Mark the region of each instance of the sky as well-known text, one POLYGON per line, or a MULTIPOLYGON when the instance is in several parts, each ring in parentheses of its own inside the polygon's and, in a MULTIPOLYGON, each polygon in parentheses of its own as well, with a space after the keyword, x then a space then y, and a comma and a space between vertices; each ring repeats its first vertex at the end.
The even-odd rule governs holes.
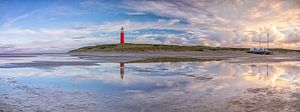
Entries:
POLYGON ((266 47, 267 37, 268 32, 271 49, 276 47, 294 49, 300 49, 300 0, 0 0, 0 53, 58 53, 85 46, 104 44, 112 44, 119 43, 120 30, 122 26, 125 28, 125 41, 129 43, 137 43, 179 45, 197 45, 227 47, 258 47, 259 36, 263 46, 266 47))

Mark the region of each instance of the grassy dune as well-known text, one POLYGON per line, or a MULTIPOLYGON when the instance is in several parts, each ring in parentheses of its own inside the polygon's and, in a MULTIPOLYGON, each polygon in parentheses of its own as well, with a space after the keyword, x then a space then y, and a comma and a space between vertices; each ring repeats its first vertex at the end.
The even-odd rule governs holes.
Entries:
MULTIPOLYGON (((248 48, 237 48, 223 47, 219 47, 199 46, 184 46, 172 45, 152 44, 136 44, 126 43, 125 46, 121 46, 120 44, 114 44, 100 45, 84 47, 73 50, 72 50, 68 53, 81 52, 175 52, 194 51, 203 51, 207 50, 214 51, 247 51, 250 49, 248 48)), ((300 50, 296 50, 277 48, 272 48, 268 50, 285 53, 288 52, 300 52, 300 50)))
POLYGON ((74 52, 154 52, 158 51, 167 52, 175 52, 192 51, 196 51, 213 50, 211 51, 224 50, 245 51, 249 49, 245 48, 228 48, 218 47, 200 46, 184 46, 170 45, 166 45, 148 44, 134 44, 126 43, 125 46, 122 46, 118 44, 100 45, 94 46, 90 46, 77 49, 70 51, 71 53, 74 52))

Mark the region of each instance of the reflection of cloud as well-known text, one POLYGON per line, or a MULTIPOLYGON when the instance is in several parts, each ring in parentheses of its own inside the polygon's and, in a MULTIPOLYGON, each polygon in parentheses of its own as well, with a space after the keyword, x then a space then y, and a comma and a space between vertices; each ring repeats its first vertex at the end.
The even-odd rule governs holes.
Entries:
MULTIPOLYGON (((212 61, 210 62, 191 62, 169 63, 131 63, 125 65, 125 75, 124 80, 120 79, 120 67, 123 67, 118 63, 99 63, 99 66, 80 66, 58 67, 51 69, 18 68, 0 69, 3 74, 1 76, 7 76, 16 77, 16 81, 19 78, 31 79, 35 80, 41 78, 46 78, 43 81, 48 78, 51 80, 60 79, 66 79, 71 82, 60 82, 60 86, 65 86, 65 83, 71 83, 80 87, 85 87, 86 82, 89 82, 88 89, 102 88, 117 89, 122 92, 117 92, 113 91, 112 97, 109 97, 110 102, 112 98, 118 102, 112 102, 107 105, 115 105, 119 106, 125 104, 128 106, 143 106, 145 105, 150 107, 142 107, 147 109, 162 103, 168 102, 167 106, 169 105, 188 104, 193 106, 179 105, 185 107, 183 111, 192 107, 200 108, 196 110, 204 109, 202 108, 216 110, 216 108, 222 108, 217 111, 223 111, 224 102, 226 102, 234 96, 241 95, 245 89, 254 88, 263 88, 267 86, 280 87, 289 87, 293 89, 292 83, 300 83, 300 62, 287 62, 273 63, 269 64, 269 75, 266 74, 266 64, 256 64, 258 63, 251 64, 229 63, 218 61, 212 61), (259 65, 262 65, 260 72, 258 70, 259 65), (214 103, 215 107, 209 105, 214 103), (114 97, 117 94, 122 96, 114 97)), ((168 107, 165 106, 161 106, 158 111, 168 107)), ((100 92, 112 92, 108 90, 100 92)), ((290 94, 289 92, 281 94, 290 94)))
POLYGON ((254 66, 252 66, 252 72, 248 73, 250 74, 245 74, 245 78, 248 80, 250 80, 256 83, 262 84, 264 85, 285 87, 286 86, 290 86, 291 83, 294 83, 298 81, 299 80, 299 76, 300 69, 299 71, 300 66, 298 64, 300 63, 294 63, 294 64, 287 62, 280 62, 282 63, 266 64, 258 64, 254 66))
MULTIPOLYGON (((217 61, 213 61, 211 62, 191 62, 169 63, 136 63, 126 64, 125 71, 126 71, 124 80, 120 79, 120 64, 116 63, 100 63, 99 66, 70 66, 56 67, 52 69, 19 68, 0 68, 1 72, 7 73, 4 75, 15 77, 40 77, 44 78, 51 77, 70 77, 73 81, 88 80, 96 80, 110 84, 132 85, 137 84, 144 84, 170 87, 179 82, 186 82, 186 85, 180 85, 187 89, 193 89, 210 87, 216 89, 222 89, 232 87, 244 88, 262 86, 276 86, 283 87, 289 86, 293 83, 299 83, 300 77, 300 64, 296 62, 284 62, 268 64, 247 64, 229 63, 217 61)), ((61 59, 73 60, 75 59, 62 58, 61 59)), ((46 59, 51 59, 55 57, 43 58, 46 59)), ((31 58, 29 60, 37 60, 31 58)), ((20 60, 15 60, 21 62, 20 60)))

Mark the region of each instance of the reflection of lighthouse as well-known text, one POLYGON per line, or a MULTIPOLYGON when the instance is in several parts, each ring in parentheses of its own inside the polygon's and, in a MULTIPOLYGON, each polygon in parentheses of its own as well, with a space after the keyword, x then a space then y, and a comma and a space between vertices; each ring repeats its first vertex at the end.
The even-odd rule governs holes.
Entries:
POLYGON ((122 80, 124 77, 124 65, 125 67, 124 63, 120 63, 120 76, 122 80))
POLYGON ((125 42, 124 37, 124 28, 122 26, 120 34, 120 43, 123 47, 125 42))

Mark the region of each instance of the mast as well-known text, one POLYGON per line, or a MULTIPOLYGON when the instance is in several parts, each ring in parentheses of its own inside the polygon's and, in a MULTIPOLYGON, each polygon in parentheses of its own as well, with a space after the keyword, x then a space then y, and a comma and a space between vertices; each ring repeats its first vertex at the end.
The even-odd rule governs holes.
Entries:
POLYGON ((267 35, 267 47, 269 50, 269 32, 267 35))
POLYGON ((261 48, 261 28, 259 28, 259 48, 261 48))

